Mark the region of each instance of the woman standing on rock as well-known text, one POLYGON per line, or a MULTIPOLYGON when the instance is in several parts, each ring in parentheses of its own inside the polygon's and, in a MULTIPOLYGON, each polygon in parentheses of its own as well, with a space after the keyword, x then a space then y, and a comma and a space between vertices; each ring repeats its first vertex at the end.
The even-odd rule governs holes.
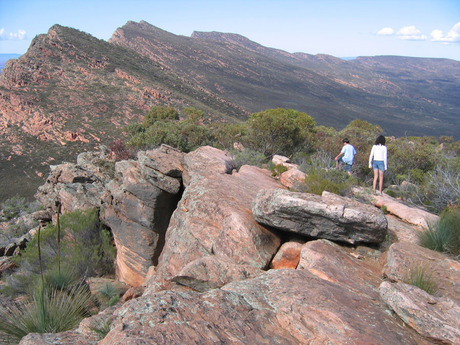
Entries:
POLYGON ((386 141, 384 136, 380 135, 376 140, 372 148, 369 158, 369 168, 372 168, 374 171, 373 186, 373 190, 376 191, 377 180, 379 180, 379 191, 382 195, 383 183, 384 171, 386 171, 388 167, 387 157, 388 153, 388 150, 385 144, 386 141))

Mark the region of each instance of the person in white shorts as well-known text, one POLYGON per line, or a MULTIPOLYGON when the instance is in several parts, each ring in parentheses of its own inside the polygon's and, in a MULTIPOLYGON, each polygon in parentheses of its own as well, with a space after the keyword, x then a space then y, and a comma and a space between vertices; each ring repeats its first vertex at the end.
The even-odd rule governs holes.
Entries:
POLYGON ((376 191, 377 181, 379 181, 379 191, 381 195, 382 193, 383 185, 384 173, 388 168, 388 150, 385 144, 385 137, 381 134, 376 140, 372 148, 369 158, 369 168, 373 169, 374 173, 373 184, 373 190, 376 191))

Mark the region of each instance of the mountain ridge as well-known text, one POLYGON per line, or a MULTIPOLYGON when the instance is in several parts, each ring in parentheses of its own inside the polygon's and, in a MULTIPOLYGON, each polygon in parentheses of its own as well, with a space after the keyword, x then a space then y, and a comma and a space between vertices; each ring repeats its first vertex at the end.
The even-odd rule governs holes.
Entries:
POLYGON ((189 107, 201 108, 209 119, 221 121, 246 120, 251 113, 277 107, 294 109, 305 112, 314 117, 318 124, 341 128, 358 118, 380 125, 388 135, 451 135, 458 139, 460 99, 460 63, 453 60, 423 59, 400 57, 361 57, 348 61, 328 55, 293 54, 274 48, 268 48, 237 34, 194 32, 191 37, 175 35, 145 22, 131 21, 116 30, 107 42, 76 29, 55 25, 45 34, 37 36, 32 42, 28 51, 17 59, 8 61, 0 76, 0 176, 3 181, 11 181, 0 192, 0 200, 16 194, 25 195, 42 183, 48 165, 72 159, 79 152, 124 136, 123 129, 128 124, 142 121, 144 114, 154 105, 173 106, 180 110, 189 107))

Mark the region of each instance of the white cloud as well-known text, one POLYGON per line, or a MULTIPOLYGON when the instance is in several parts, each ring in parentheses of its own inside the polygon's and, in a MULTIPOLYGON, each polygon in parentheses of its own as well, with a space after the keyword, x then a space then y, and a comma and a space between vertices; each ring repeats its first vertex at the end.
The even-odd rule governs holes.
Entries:
POLYGON ((389 36, 394 34, 394 32, 393 28, 389 27, 384 27, 386 28, 383 28, 377 32, 377 35, 380 35, 389 36))
POLYGON ((460 43, 460 22, 458 22, 458 23, 454 25, 452 29, 445 36, 444 33, 440 30, 432 30, 431 35, 432 41, 438 42, 453 43, 460 43))
POLYGON ((397 35, 399 39, 408 40, 426 40, 427 36, 421 33, 420 29, 419 31, 415 26, 406 26, 402 28, 397 32, 397 35))
POLYGON ((22 40, 27 39, 26 32, 25 30, 18 30, 18 32, 14 33, 11 32, 7 33, 6 33, 4 28, 1 28, 0 31, 0 40, 22 40))

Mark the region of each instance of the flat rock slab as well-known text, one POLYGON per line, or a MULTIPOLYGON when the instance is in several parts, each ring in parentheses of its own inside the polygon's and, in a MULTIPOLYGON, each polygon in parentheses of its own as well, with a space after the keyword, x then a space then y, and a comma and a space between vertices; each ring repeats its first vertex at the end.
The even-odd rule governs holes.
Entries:
POLYGON ((400 242, 392 244, 388 251, 386 263, 383 274, 390 280, 396 282, 405 282, 413 270, 423 270, 425 278, 429 278, 435 282, 438 288, 436 295, 449 298, 453 300, 460 305, 460 263, 443 254, 420 246, 409 242, 400 242))
POLYGON ((380 291, 382 298, 395 313, 407 324, 413 328, 420 334, 437 343, 448 344, 460 344, 460 306, 456 303, 448 298, 441 298, 430 295, 424 291, 414 286, 402 283, 397 283, 383 282, 380 287, 380 291))
POLYGON ((377 302, 365 295, 359 295, 341 286, 315 276, 307 270, 271 270, 253 279, 231 283, 220 289, 215 289, 202 294, 191 291, 163 291, 144 295, 138 299, 127 302, 115 312, 116 319, 106 338, 99 345, 136 344, 204 344, 284 344, 428 344, 408 328, 403 327, 377 302))
POLYGON ((307 193, 299 193, 278 189, 276 190, 263 190, 259 192, 252 206, 254 218, 261 224, 287 231, 313 237, 351 243, 379 243, 383 242, 387 233, 387 221, 382 211, 372 206, 366 205, 348 198, 325 192, 320 196, 307 193))
POLYGON ((394 215, 406 222, 423 228, 427 228, 429 224, 433 223, 439 220, 438 216, 424 210, 406 205, 400 201, 384 193, 381 195, 376 195, 367 189, 357 187, 353 189, 353 193, 358 196, 365 199, 380 208, 384 206, 389 213, 394 215))

